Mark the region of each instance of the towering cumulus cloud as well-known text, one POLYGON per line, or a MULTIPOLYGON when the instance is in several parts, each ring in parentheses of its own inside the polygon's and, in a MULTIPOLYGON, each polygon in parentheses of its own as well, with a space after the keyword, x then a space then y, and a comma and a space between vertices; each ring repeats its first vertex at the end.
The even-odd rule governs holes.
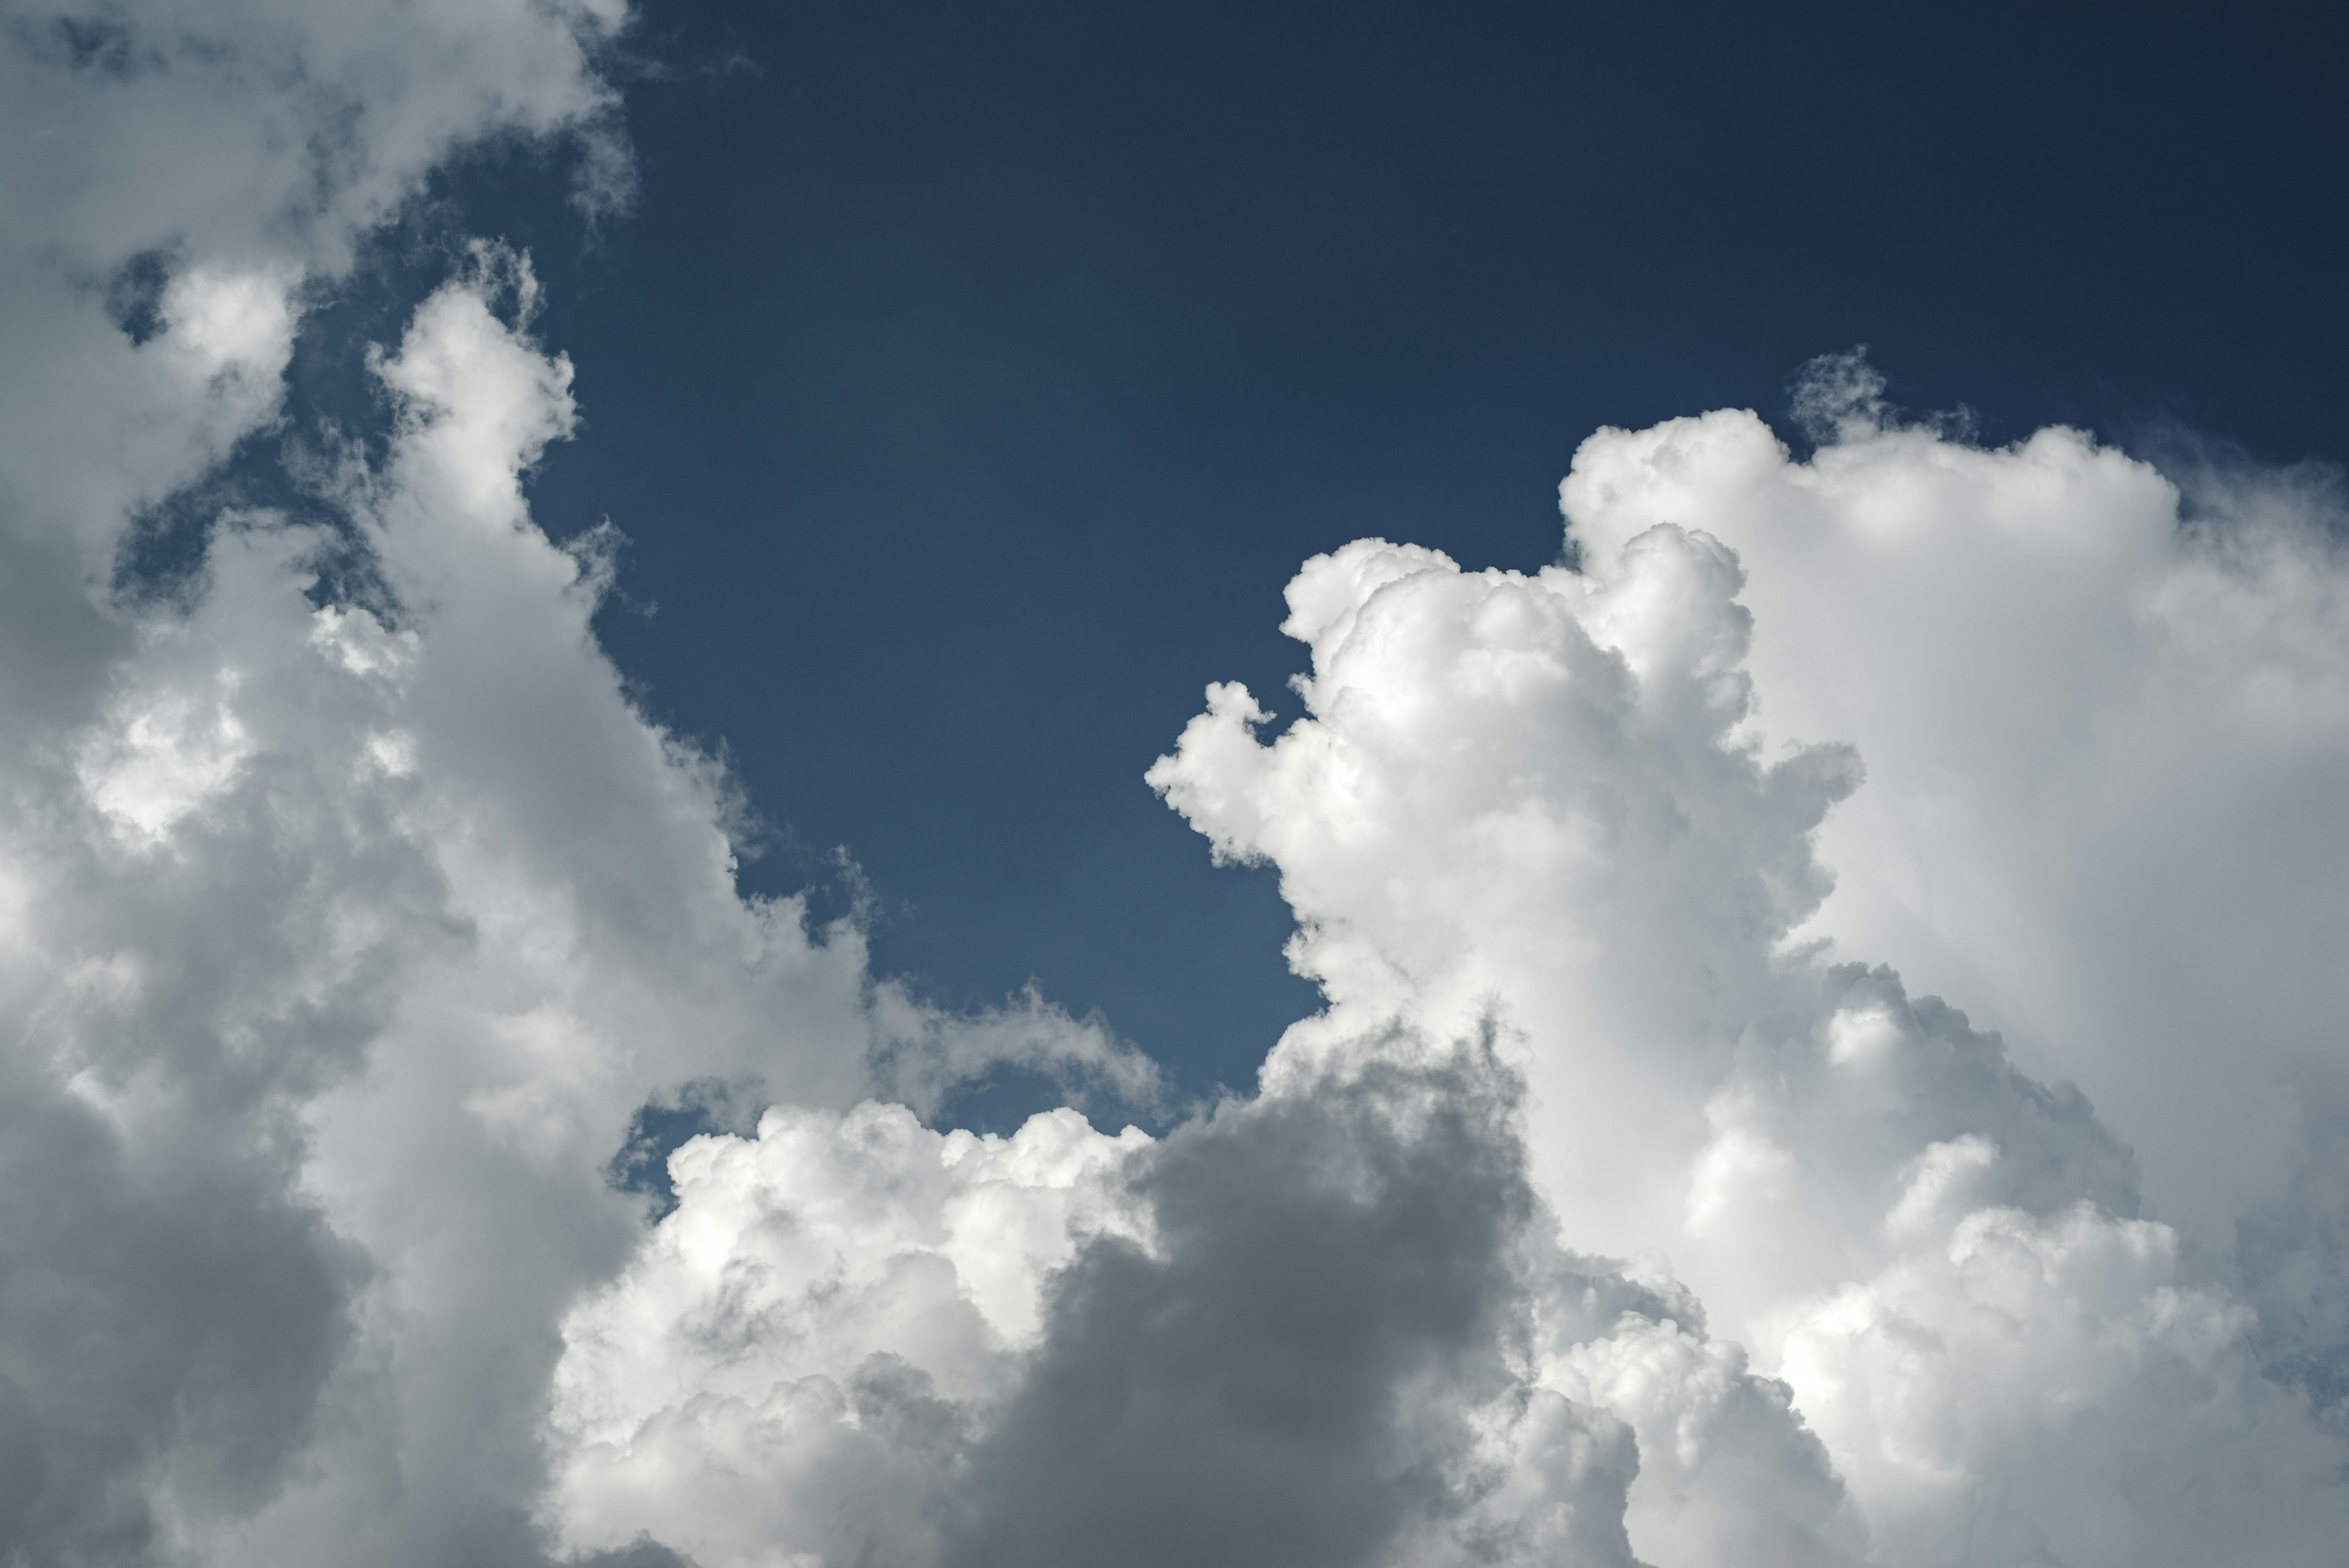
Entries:
MULTIPOLYGON (((2158 552, 2158 581, 2236 602, 2251 634, 2181 672, 2214 684, 2302 679, 2303 663, 2261 668, 2271 647, 2310 662, 2341 659, 2323 535, 2307 517, 2235 516, 2181 529, 2175 492, 2150 471, 2060 431, 1997 453, 1857 421, 1801 465, 1748 413, 1593 438, 1564 490, 1581 570, 1467 574, 1434 553, 1366 540, 1311 563, 1291 587, 1289 630, 1312 649, 1307 717, 1268 744, 1247 694, 1222 687, 1152 778, 1226 855, 1272 861, 1301 923, 1291 957, 1329 995, 1329 1012, 1292 1029, 1267 1066, 1268 1091, 1288 1092, 1376 1020, 1401 1017, 1438 1034, 1490 1016, 1522 1042, 1536 1184, 1576 1243, 1622 1255, 1661 1248, 1727 1337, 1781 1380, 1835 1466, 1876 1559, 1894 1563, 2315 1561, 2342 1523, 2341 1449, 2299 1391, 2261 1372, 2271 1324, 2141 1207, 2134 1159, 2077 1090, 2033 1082, 1961 1012, 1801 935, 1830 890, 1811 840, 1863 776, 1851 751, 1777 742, 1745 664, 1757 633, 1737 555, 1702 526, 1784 507, 1795 527, 1826 515, 1865 541, 1944 496, 1951 532, 1994 528, 2079 555, 2158 552)), ((1702 1476, 1713 1459, 1628 1346, 1599 1340, 1574 1350, 1584 1397, 1628 1414, 1648 1401, 1631 1542, 1659 1560, 1753 1560, 1676 1541, 1660 1449, 1702 1476)), ((1844 614, 1880 629, 1809 673, 1826 695, 1878 679, 1870 662, 1964 663, 1973 648, 1915 648, 1951 628, 1878 613, 1866 583, 1816 576, 1795 638, 1832 639, 1844 614)), ((1998 767, 2003 726, 1951 706, 1946 722, 1982 724, 1969 746, 1915 715, 1909 731, 1998 767)), ((2004 591, 1991 581, 1959 619, 1992 637, 2004 591)), ((2307 868, 2280 891, 2329 897, 2307 868)), ((2339 1289, 2312 1261, 2309 1294, 2339 1289)))
POLYGON ((1032 992, 983 1015, 944 1014, 868 972, 857 926, 737 892, 723 771, 636 711, 590 629, 608 557, 553 544, 528 516, 522 481, 575 422, 569 363, 535 340, 527 258, 471 242, 365 360, 378 425, 338 438, 286 400, 285 369, 366 238, 447 155, 493 136, 560 147, 581 202, 610 213, 629 180, 597 62, 626 18, 595 5, 275 5, 11 8, 0 391, 0 1562, 1019 1568, 1086 1564, 2106 1565, 2325 1563, 2349 1535, 2349 1085, 2337 1075, 2349 861, 2349 580, 2338 495, 2320 478, 2180 465, 2185 485, 2068 431, 1994 451, 1890 418, 1863 363, 1823 365, 1804 397, 1821 444, 1802 462, 1747 412, 1592 437, 1565 484, 1567 566, 1473 573, 1430 549, 1366 539, 1305 564, 1288 594, 1306 713, 1278 728, 1245 689, 1219 685, 1148 780, 1222 857, 1277 867, 1323 1008, 1271 1044, 1257 1090, 1141 1129, 1063 1108, 983 1137, 942 1117, 956 1085, 1012 1060, 1091 1105, 1164 1111, 1154 1065, 1032 992), (202 507, 207 479, 286 433, 299 508, 202 507), (198 510, 200 563, 160 585, 134 565, 153 517, 198 510), (647 1194, 646 1129, 700 1118, 647 1194))

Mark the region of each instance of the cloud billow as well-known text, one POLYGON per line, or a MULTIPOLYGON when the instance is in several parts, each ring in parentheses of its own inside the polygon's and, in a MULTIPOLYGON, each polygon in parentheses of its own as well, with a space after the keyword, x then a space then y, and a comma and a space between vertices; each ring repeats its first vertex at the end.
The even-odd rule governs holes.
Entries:
POLYGON ((449 153, 483 137, 573 138, 605 211, 625 184, 598 59, 626 22, 613 6, 470 6, 388 29, 378 7, 27 11, 3 50, 12 119, 81 126, 84 164, 48 186, 12 165, 0 313, 0 1558, 31 1563, 1052 1563, 2133 1564, 2320 1561, 2348 1527, 2338 1028, 2348 844, 2336 821, 2349 735, 2349 583, 2337 487, 2220 465, 2172 479, 2072 431, 1986 451, 1948 423, 1902 424, 1862 361, 1823 365, 1799 400, 1821 445, 1805 461, 1740 410, 1592 436, 1562 488, 1574 567, 1472 572, 1432 549, 1365 539, 1306 563, 1288 592, 1305 714, 1278 728, 1244 688, 1219 684, 1148 780, 1222 857, 1273 866, 1299 923, 1288 955, 1326 1002, 1270 1048, 1257 1086, 1148 1133, 1062 1107, 1001 1136, 939 1125, 953 1089, 1008 1064, 1061 1083, 1090 1109, 1162 1106, 1160 1075, 1109 1029, 1030 992, 976 1015, 941 1011, 869 972, 859 927, 738 892, 723 770, 635 707, 591 629, 609 564, 553 545, 530 518, 523 478, 576 423, 570 363, 535 340, 528 259, 480 243, 367 358, 383 428, 305 470, 313 517, 222 510, 184 593, 138 598, 110 586, 137 518, 286 423, 285 368, 357 244, 449 153), (703 1129, 667 1154, 668 1195, 614 1175, 663 1116, 703 1129))

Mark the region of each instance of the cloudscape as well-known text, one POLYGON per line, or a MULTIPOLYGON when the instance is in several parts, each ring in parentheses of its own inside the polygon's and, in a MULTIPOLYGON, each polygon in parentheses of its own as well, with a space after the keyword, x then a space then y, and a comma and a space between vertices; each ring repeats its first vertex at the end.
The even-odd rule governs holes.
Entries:
MULTIPOLYGON (((1219 877, 1268 877, 1288 917, 1261 955, 1310 989, 1233 1087, 1039 975, 974 1003, 874 957, 891 892, 834 861, 833 888, 761 888, 746 867, 778 811, 610 650, 631 570, 617 527, 553 527, 533 488, 564 447, 604 438, 556 320, 554 267, 450 193, 486 154, 595 247, 628 229, 668 171, 631 140, 626 95, 667 72, 621 0, 20 2, 0 35, 0 1563, 999 1568, 1081 1564, 1906 1568, 2330 1563, 2349 1523, 2349 511, 2336 469, 2268 464, 2174 430, 2142 452, 2062 423, 1991 440, 1969 415, 1909 413, 1865 350, 1814 343, 1783 409, 1707 408, 1573 432, 1542 563, 1487 565, 1382 527, 1287 562, 1284 689, 1254 662, 1188 670, 1189 714, 1117 767, 1219 877)), ((839 668, 736 671, 747 688, 855 680, 839 668)))

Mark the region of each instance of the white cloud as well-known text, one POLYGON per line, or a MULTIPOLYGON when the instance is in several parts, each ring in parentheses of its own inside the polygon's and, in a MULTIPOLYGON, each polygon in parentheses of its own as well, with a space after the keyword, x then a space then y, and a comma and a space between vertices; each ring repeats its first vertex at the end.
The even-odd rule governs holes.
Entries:
POLYGON ((857 926, 737 893, 723 776, 632 707, 590 624, 609 568, 553 545, 530 521, 523 476, 576 423, 569 362, 533 340, 527 261, 481 244, 368 362, 390 410, 386 443, 316 480, 347 537, 251 513, 213 519, 203 572, 172 602, 124 604, 107 587, 131 520, 275 421, 305 304, 439 159, 483 135, 606 136, 613 100, 591 58, 626 19, 616 5, 284 6, 254 4, 21 11, 6 43, 0 343, 0 1555, 34 1562, 605 1563, 2143 1563, 2313 1560, 2344 1531, 2344 1092, 2324 1053, 2341 1007, 2349 619, 2333 492, 2302 476, 2201 474, 2190 524, 2159 473, 2064 431, 1997 452, 1887 421, 1880 380, 1842 360, 1805 393, 1826 445, 1805 463, 1738 412, 1593 437, 1563 491, 1582 569, 1468 572, 1436 552, 1370 539, 1307 563, 1288 594, 1308 716, 1278 732, 1244 689, 1220 685, 1150 779, 1224 857, 1273 864, 1300 924, 1289 952, 1329 1002, 1272 1050, 1259 1087, 1147 1137, 1058 1110, 993 1139, 926 1125, 956 1088, 1006 1065, 1139 1106, 1163 1094, 1150 1062, 1033 990, 967 1017, 871 976, 857 926), (677 1150, 667 1214, 609 1179, 646 1106, 698 1106, 720 1125, 677 1150), (357 545, 359 587, 319 592, 321 558, 357 545), (1980 1002, 2017 1057, 1925 989, 1980 1002))
POLYGON ((935 1554, 924 1506, 947 1481, 921 1453, 893 1452, 889 1422, 908 1414, 895 1390, 947 1424, 936 1437, 953 1452, 962 1437, 957 1404, 1005 1393, 1040 1332, 1043 1282, 1089 1235, 1139 1235, 1143 1221, 1116 1179, 1123 1160, 1149 1141, 1133 1127, 1112 1139, 1067 1109, 1038 1116, 1009 1138, 929 1131, 903 1107, 868 1103, 845 1115, 779 1108, 765 1113, 753 1140, 719 1135, 688 1142, 669 1161, 680 1202, 614 1287, 568 1317, 552 1420, 565 1452, 549 1507, 558 1536, 574 1549, 621 1548, 647 1530, 710 1568, 786 1560, 916 1562, 935 1554))
MULTIPOLYGON (((2140 1216, 2134 1159, 2074 1090, 2038 1085, 1951 1008, 1802 940, 1830 890, 1811 836, 1878 784, 1873 753, 1785 744, 1839 732, 1785 722, 1745 663, 1776 613, 1837 649, 1809 675, 1820 691, 1900 692, 1900 670, 1941 657, 1941 639, 1971 630, 1967 657, 1992 634, 1982 607, 1997 598, 2065 605, 2175 548, 2174 493, 2151 472, 2059 431, 1992 453, 1917 431, 1878 439, 1856 427, 1813 468, 1795 464, 1750 415, 1594 438, 1567 491, 1583 570, 1466 573, 1435 554, 1366 540, 1309 564, 1290 591, 1290 629, 1312 649, 1306 717, 1268 741, 1247 693, 1224 686, 1150 778, 1226 855, 1272 863, 1301 925, 1290 956, 1329 997, 1328 1012, 1293 1027, 1265 1067, 1268 1094, 1297 1093, 1344 1043, 1388 1020, 1440 1034, 1486 1011, 1523 1041, 1533 1169, 1570 1243, 1625 1256, 1662 1248, 1726 1334, 1784 1380, 1850 1490, 1878 1562, 2199 1562, 2219 1552, 2282 1561, 2344 1521, 2343 1452, 2254 1362, 2251 1314, 2212 1269, 2185 1270, 2170 1226, 2140 1216), (1862 565, 1807 576, 1788 559, 1765 594, 1709 529, 1717 511, 1793 531, 1809 516, 1790 501, 1840 483, 1857 440, 1874 480, 1843 512, 1851 550, 1902 548, 1929 525, 1961 540, 2012 535, 2050 555, 2052 581, 2004 585, 1992 566, 1936 560, 1913 601, 1875 606, 1862 565), (2258 1486, 2145 1488, 2142 1475, 2185 1476, 2220 1453, 2240 1457, 2258 1486), (2100 496, 2137 532, 2102 521, 2100 496)), ((1987 733, 2064 737, 2101 722, 2100 693, 2149 676, 2240 691, 2236 645, 2145 660, 2121 612, 2102 620, 2054 615, 2000 659, 2020 717, 1987 733)), ((1692 1538, 1641 1510, 1671 1485, 1657 1449, 1675 1425, 1599 1372, 1617 1348, 1576 1350, 1579 1396, 1635 1420, 1644 1460, 1632 1493, 1633 1546, 1659 1553, 1692 1538)), ((1906 719, 1961 774, 1997 703, 1936 665, 1918 677, 1906 719)), ((2329 597, 2296 571, 2278 588, 2237 573, 2226 589, 2271 645, 2329 650, 2329 597)), ((2338 720, 2295 691, 2266 707, 2302 755, 2340 744, 2338 720)))
POLYGON ((1966 1211, 1878 1277, 1845 1285, 1798 1312, 1783 1332, 1783 1372, 1868 1512, 1887 1561, 2098 1564, 2320 1561, 2343 1527, 2340 1445, 2315 1434, 2300 1402, 2257 1374, 2246 1343, 2253 1314, 2216 1288, 2185 1283, 2175 1232, 2152 1221, 2115 1220, 2085 1202, 2044 1219, 1999 1206, 1966 1211))
POLYGON ((0 1554, 34 1561, 534 1561, 543 1414, 562 1311, 625 1262, 644 1215, 605 1176, 639 1106, 714 1082, 743 1100, 845 1106, 869 1088, 868 1058, 934 1099, 1002 1054, 1083 1083, 1146 1089, 1152 1070, 1105 1032, 1030 997, 969 1027, 870 981, 855 929, 811 930, 802 905, 737 898, 722 780, 711 763, 639 719, 589 632, 598 580, 529 524, 519 477, 573 422, 568 369, 521 329, 536 286, 520 258, 484 246, 373 363, 396 411, 386 455, 321 481, 366 554, 367 589, 319 607, 316 561, 348 545, 264 514, 215 519, 203 573, 181 599, 132 606, 109 593, 113 558, 135 515, 274 420, 303 301, 438 159, 485 134, 594 132, 612 102, 584 52, 619 14, 516 5, 214 7, 16 15, 6 42, 9 227, 0 261, 7 438, 0 452, 0 774, 5 1138, 0 1138, 0 1398, 11 1448, 0 1500, 0 1554), (107 277, 144 254, 127 277, 149 296, 109 301, 107 277))
POLYGON ((1393 1034, 1353 1041, 1288 1091, 1226 1104, 1157 1140, 1104 1137, 1066 1112, 1037 1118, 1010 1141, 926 1131, 902 1110, 868 1105, 844 1117, 774 1110, 752 1140, 701 1139, 674 1158, 680 1203, 621 1280, 569 1318, 554 1421, 564 1456, 550 1519, 574 1548, 615 1547, 647 1531, 712 1568, 782 1561, 973 1564, 1321 1561, 1387 1564, 1633 1563, 1624 1522, 1645 1533, 1690 1560, 1798 1564, 1857 1562, 1860 1530, 1822 1449, 1735 1346, 1711 1342, 1686 1292, 1559 1251, 1523 1177, 1515 1079, 1487 1051, 1393 1034))
MULTIPOLYGON (((369 548, 378 584, 371 603, 310 604, 319 535, 262 515, 230 519, 213 536, 206 580, 191 605, 154 607, 107 673, 104 699, 19 770, 6 859, 45 916, 7 953, 8 1001, 26 1042, 16 1113, 155 1169, 77 1191, 25 1170, 18 1277, 45 1282, 26 1300, 91 1301, 185 1335, 180 1360, 122 1369, 144 1417, 77 1412, 86 1354, 40 1351, 37 1325, 0 1318, 0 1355, 52 1468, 16 1539, 46 1552, 169 1536, 187 1552, 357 1563, 536 1551, 530 1513, 543 1480, 540 1428, 564 1311, 626 1260, 644 1212, 605 1179, 638 1106, 715 1083, 731 1105, 847 1106, 881 1079, 931 1101, 1006 1060, 1110 1092, 1154 1093, 1155 1071, 1095 1023, 1072 1021, 1032 994, 990 1014, 948 1017, 869 977, 854 926, 811 930, 802 905, 738 898, 717 770, 640 719, 593 640, 587 570, 529 524, 517 475, 572 424, 567 370, 492 311, 493 296, 527 294, 523 263, 488 253, 427 301, 378 373, 402 398, 387 461, 347 475, 338 499, 369 548), (245 1185, 218 1200, 207 1242, 116 1258, 113 1240, 161 1221, 171 1199, 191 1201, 190 1141, 245 1185), (309 1351, 282 1362, 274 1405, 249 1409, 238 1364, 280 1340, 309 1351), (253 1450, 231 1488, 198 1458, 253 1450), (231 1271, 211 1296, 188 1294, 196 1267, 231 1271), (67 1436, 86 1417, 106 1441, 79 1454, 67 1436), (212 1421, 191 1389, 234 1394, 212 1421)), ((1016 1318, 1024 1276, 973 1256, 968 1277, 1016 1318)), ((988 1199, 958 1222, 986 1236, 988 1199)))
POLYGON ((2222 1247, 2236 1214, 2281 1190, 2301 1142, 2292 1084, 2309 1071, 2330 1072, 2349 989, 2349 844, 2337 821, 2349 781, 2349 577, 2334 480, 2188 464, 2186 495, 2165 475, 2078 432, 2050 429, 2008 450, 1984 451, 1884 420, 1880 382, 1837 360, 1819 386, 1857 376, 1875 404, 1844 389, 1825 421, 1838 438, 1799 464, 1754 415, 1730 410, 1588 440, 1562 491, 1574 538, 1599 559, 1658 521, 1702 528, 1738 552, 1750 576, 1758 733, 1854 743, 1870 782, 1825 825, 1818 851, 1837 888, 1808 927, 1856 959, 1893 964, 1915 988, 1957 999, 2043 1075, 2075 1078, 2143 1159, 2148 1193, 2170 1214, 2222 1247))
POLYGON ((1661 1563, 1808 1565, 1854 1564, 1866 1561, 1867 1535, 1823 1447, 1795 1414, 1787 1385, 1752 1375, 1746 1352, 1734 1343, 1713 1340, 1675 1321, 1630 1314, 1605 1333, 1574 1338, 1543 1364, 1543 1381, 1628 1424, 1637 1439, 1638 1478, 1627 1500, 1628 1533, 1646 1559, 1661 1563))
POLYGON ((0 410, 12 436, 0 461, 9 529, 36 540, 77 542, 67 571, 104 571, 131 510, 168 495, 273 415, 307 281, 336 276, 361 234, 416 192, 428 170, 468 144, 500 134, 605 139, 616 100, 590 61, 625 19, 612 3, 288 4, 284 0, 123 5, 38 1, 12 7, 0 53, 0 95, 11 130, 0 157, 0 197, 12 219, 0 239, 0 330, 10 350, 0 410))
POLYGON ((233 710, 234 670, 223 670, 217 678, 218 693, 147 693, 136 710, 119 709, 87 740, 77 773, 90 799, 134 845, 160 844, 172 826, 230 786, 249 753, 248 738, 233 710))
POLYGON ((316 1096, 362 1070, 369 1043, 403 1007, 414 964, 466 940, 440 870, 402 818, 422 791, 355 766, 360 736, 395 734, 398 689, 319 659, 300 559, 312 542, 256 518, 226 524, 196 613, 126 610, 107 587, 133 519, 275 419, 306 287, 344 265, 354 242, 460 143, 503 130, 546 134, 595 126, 611 99, 586 65, 585 15, 529 4, 403 7, 235 5, 12 6, 0 38, 0 856, 12 916, 0 929, 4 1210, 0 1216, 0 1422, 11 1445, 0 1494, 0 1553, 31 1562, 122 1561, 222 1548, 221 1529, 265 1505, 330 1426, 319 1396, 370 1353, 357 1303, 377 1263, 316 1201, 316 1096))

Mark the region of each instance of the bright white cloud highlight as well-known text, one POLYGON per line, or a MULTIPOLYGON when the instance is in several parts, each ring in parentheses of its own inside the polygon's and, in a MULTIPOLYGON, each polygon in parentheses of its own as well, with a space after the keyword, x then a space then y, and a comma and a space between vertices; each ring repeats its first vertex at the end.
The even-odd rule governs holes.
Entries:
POLYGON ((1738 553, 1749 576, 1756 732, 1773 741, 1834 739, 1857 746, 1869 784, 1824 825, 1819 851, 1837 887, 1808 927, 1856 960, 1894 964, 1915 988, 1945 994, 2007 1039, 2036 1073, 2077 1080, 2144 1161, 2147 1189, 2168 1214, 2224 1248, 2236 1214, 2279 1191, 2321 1127, 2303 1134, 2296 1106, 2306 1075, 2335 1073, 2349 992, 2349 839, 2339 822, 2349 792, 2349 571, 2337 475, 2255 472, 2183 454, 2173 480, 2076 432, 2054 429, 1996 452, 1882 421, 1880 378, 1850 360, 1815 379, 1813 416, 1842 432, 1809 463, 1793 463, 1761 421, 1733 410, 1589 439, 1561 490, 1573 539, 1599 559, 1660 521, 1702 528, 1738 553))
POLYGON ((899 1449, 893 1423, 947 1423, 927 1438, 949 1453, 960 1436, 949 1405, 1008 1394, 1041 1330, 1043 1288, 1085 1235, 1136 1236, 1141 1220, 1115 1179, 1121 1160, 1149 1142, 1136 1128, 1109 1138, 1068 1109, 1036 1116, 1010 1138, 929 1131, 903 1107, 867 1103, 844 1116, 777 1108, 763 1116, 754 1138, 698 1137, 671 1158, 679 1204, 611 1291, 570 1315, 552 1420, 568 1452, 550 1511, 559 1533, 574 1548, 621 1548, 647 1530, 707 1564, 765 1563, 795 1552, 819 1561, 918 1560, 930 1553, 920 1502, 942 1487, 934 1455, 899 1449))

